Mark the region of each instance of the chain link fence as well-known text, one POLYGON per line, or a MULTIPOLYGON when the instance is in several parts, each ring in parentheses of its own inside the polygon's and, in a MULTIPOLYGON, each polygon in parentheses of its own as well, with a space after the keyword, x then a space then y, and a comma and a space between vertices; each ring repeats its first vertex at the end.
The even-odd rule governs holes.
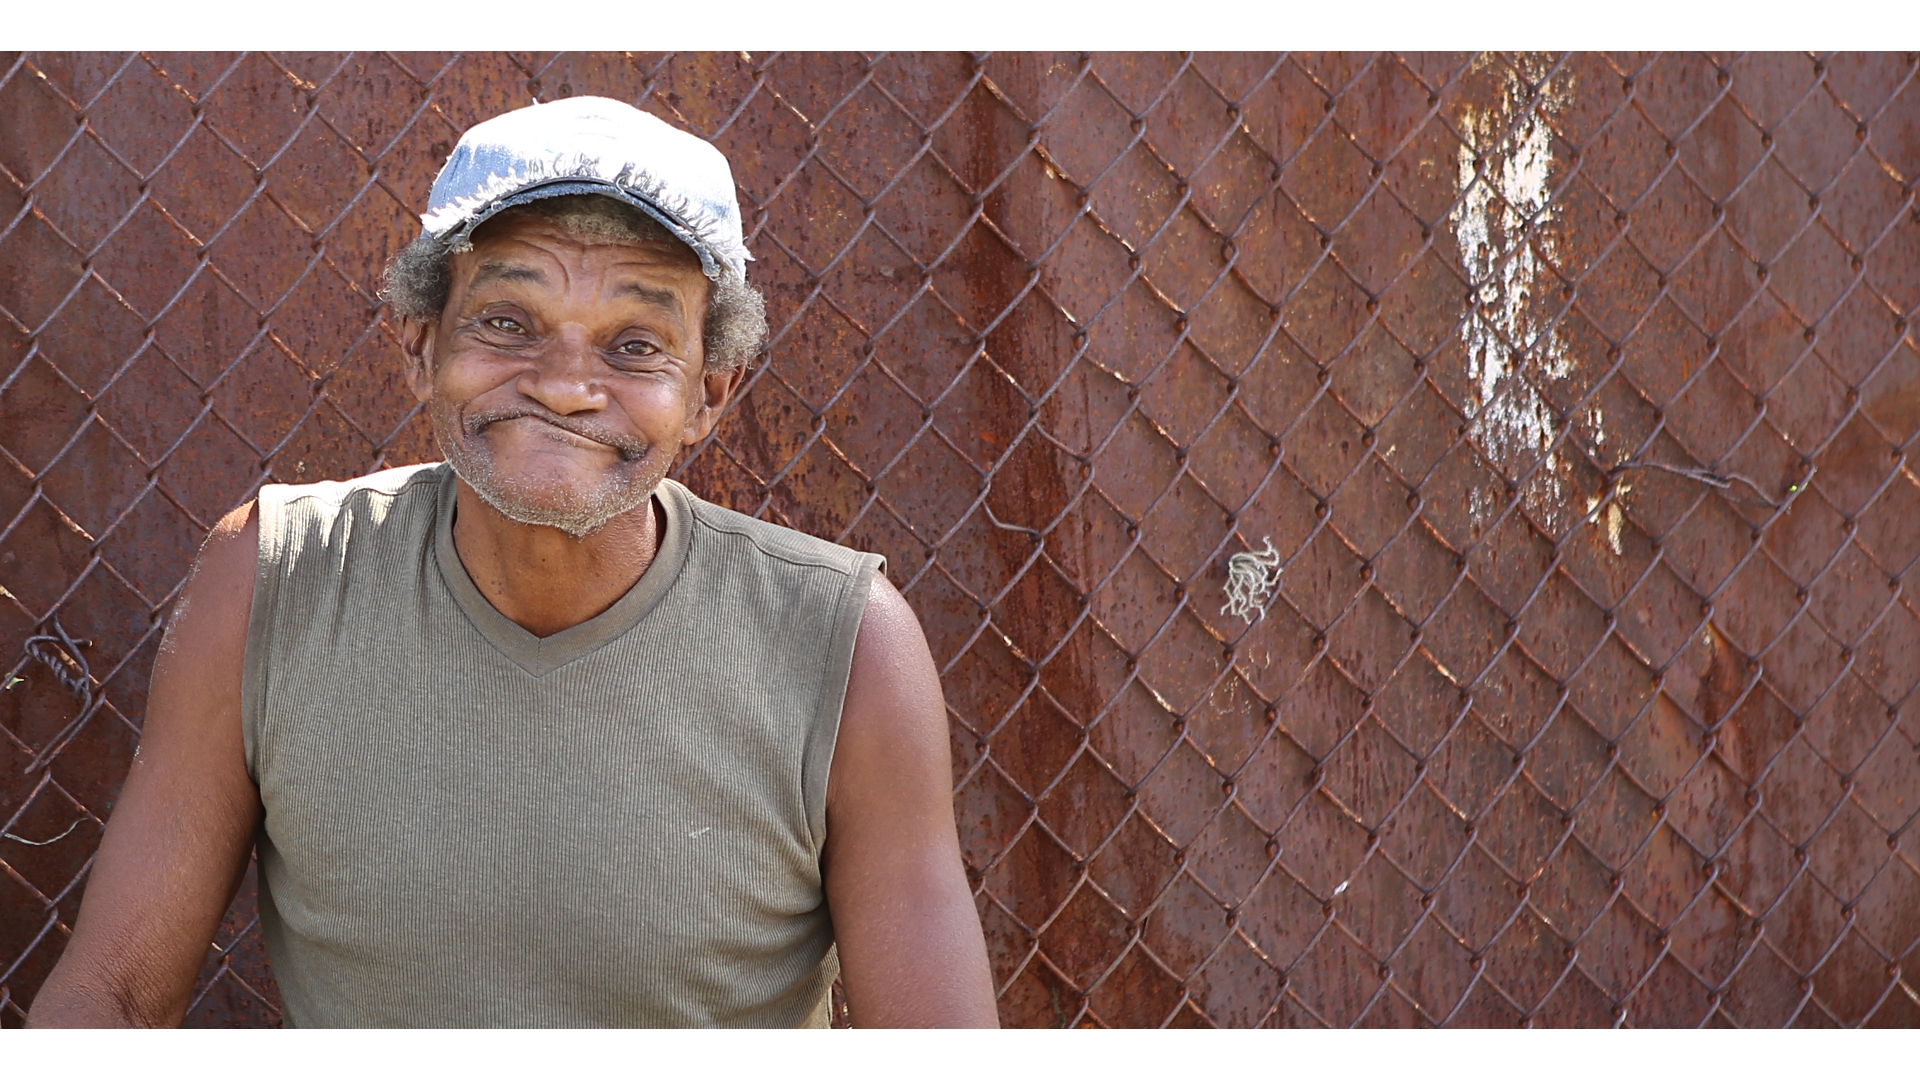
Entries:
MULTIPOLYGON (((1920 989, 1920 745, 1920 483, 1909 458, 1920 422, 1919 56, 1901 55, 31 55, 0 64, 0 1022, 15 1026, 66 941, 88 865, 135 745, 157 639, 202 534, 261 484, 344 477, 434 457, 375 291, 385 257, 412 236, 431 177, 465 126, 529 101, 592 93, 625 99, 716 142, 733 161, 774 336, 735 407, 680 473, 709 499, 887 556, 941 664, 952 718, 957 816, 1008 1025, 1915 1025, 1920 989)), ((247 886, 211 948, 190 1024, 278 1023, 247 886)))

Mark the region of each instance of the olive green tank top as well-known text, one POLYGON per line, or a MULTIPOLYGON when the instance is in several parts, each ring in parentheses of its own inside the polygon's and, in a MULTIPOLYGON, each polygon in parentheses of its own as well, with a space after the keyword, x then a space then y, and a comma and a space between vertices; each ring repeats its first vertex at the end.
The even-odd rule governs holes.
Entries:
POLYGON ((264 487, 259 497, 260 549, 243 684, 244 745, 266 814, 259 842, 261 920, 289 1026, 824 1026, 829 986, 837 971, 820 867, 828 773, 854 645, 871 578, 882 560, 705 503, 671 480, 655 492, 666 523, 656 558, 635 587, 597 618, 541 639, 499 614, 471 582, 452 544, 455 480, 443 464, 391 470, 348 482, 264 487))

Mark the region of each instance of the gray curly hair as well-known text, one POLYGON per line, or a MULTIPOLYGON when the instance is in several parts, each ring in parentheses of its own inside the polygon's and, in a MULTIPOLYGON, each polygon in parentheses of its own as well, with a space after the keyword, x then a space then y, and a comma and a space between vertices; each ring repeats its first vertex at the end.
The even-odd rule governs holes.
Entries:
MULTIPOLYGON (((761 293, 724 268, 719 279, 711 282, 702 334, 705 367, 710 371, 732 371, 755 357, 768 332, 761 293)), ((557 223, 574 235, 600 241, 684 246, 683 242, 641 210, 610 196, 586 194, 558 196, 527 203, 508 211, 534 215, 557 223)), ((387 265, 381 296, 398 315, 430 322, 438 320, 449 297, 451 245, 430 235, 423 235, 396 254, 387 265)))

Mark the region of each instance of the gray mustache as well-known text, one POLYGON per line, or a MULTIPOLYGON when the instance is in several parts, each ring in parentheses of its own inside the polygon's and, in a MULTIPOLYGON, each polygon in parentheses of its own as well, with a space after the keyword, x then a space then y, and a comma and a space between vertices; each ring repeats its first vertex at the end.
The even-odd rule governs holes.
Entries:
POLYGON ((469 437, 477 436, 486 428, 497 422, 528 417, 536 418, 575 435, 607 446, 617 451, 624 461, 636 460, 644 456, 650 448, 648 443, 598 425, 567 417, 536 406, 525 405, 496 408, 467 415, 462 420, 462 426, 469 437))

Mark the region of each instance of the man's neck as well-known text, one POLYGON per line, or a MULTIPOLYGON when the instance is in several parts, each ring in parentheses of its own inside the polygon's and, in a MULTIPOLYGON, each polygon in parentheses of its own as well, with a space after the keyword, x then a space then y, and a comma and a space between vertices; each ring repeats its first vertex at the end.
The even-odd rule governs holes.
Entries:
POLYGON ((547 637, 589 620, 607 610, 638 582, 655 557, 664 525, 655 499, 613 520, 589 537, 576 538, 556 528, 518 523, 484 502, 463 479, 457 485, 453 538, 456 552, 473 583, 498 612, 536 636, 547 637))

